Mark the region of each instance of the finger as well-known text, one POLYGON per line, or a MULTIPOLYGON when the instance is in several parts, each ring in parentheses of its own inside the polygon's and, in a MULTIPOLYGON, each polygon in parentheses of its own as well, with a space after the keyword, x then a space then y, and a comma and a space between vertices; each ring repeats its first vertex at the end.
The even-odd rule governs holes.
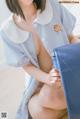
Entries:
POLYGON ((62 84, 63 83, 59 82, 54 83, 57 85, 55 86, 59 88, 62 87, 62 84))
POLYGON ((61 79, 59 79, 55 81, 55 83, 57 87, 61 87, 62 85, 61 79))
POLYGON ((50 77, 55 77, 60 78, 60 75, 58 74, 50 74, 50 77))
POLYGON ((53 73, 59 74, 59 71, 55 69, 52 69, 50 72, 50 74, 54 74, 53 73))
POLYGON ((59 76, 56 81, 57 82, 61 82, 61 78, 59 76))
POLYGON ((61 86, 61 81, 57 82, 56 80, 51 80, 50 83, 51 86, 56 86, 54 87, 60 88, 61 86))
POLYGON ((58 83, 59 82, 61 82, 61 78, 57 77, 52 77, 51 76, 50 81, 58 83))
POLYGON ((53 77, 50 79, 50 83, 55 83, 57 79, 57 77, 53 77))
POLYGON ((60 72, 56 69, 55 68, 51 69, 50 73, 51 72, 60 72))
POLYGON ((60 77, 60 74, 56 72, 54 72, 49 74, 51 75, 49 76, 54 77, 60 77))
POLYGON ((54 84, 55 82, 55 80, 53 80, 49 82, 51 83, 49 84, 54 84))

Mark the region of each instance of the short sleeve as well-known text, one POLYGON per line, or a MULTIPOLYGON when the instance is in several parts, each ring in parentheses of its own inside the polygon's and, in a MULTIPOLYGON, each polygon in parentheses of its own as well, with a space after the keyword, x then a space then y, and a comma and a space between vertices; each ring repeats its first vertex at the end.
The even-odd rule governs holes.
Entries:
POLYGON ((11 66, 20 67, 21 67, 30 63, 30 60, 27 55, 25 55, 24 51, 23 51, 21 46, 19 45, 21 44, 16 44, 9 42, 6 41, 4 37, 3 39, 3 35, 2 37, 0 33, 0 37, 2 38, 4 51, 5 63, 11 66))
POLYGON ((64 27, 67 34, 68 35, 70 35, 72 32, 75 26, 76 19, 75 16, 72 15, 64 6, 60 5, 60 10, 61 14, 60 12, 61 16, 61 21, 64 27))

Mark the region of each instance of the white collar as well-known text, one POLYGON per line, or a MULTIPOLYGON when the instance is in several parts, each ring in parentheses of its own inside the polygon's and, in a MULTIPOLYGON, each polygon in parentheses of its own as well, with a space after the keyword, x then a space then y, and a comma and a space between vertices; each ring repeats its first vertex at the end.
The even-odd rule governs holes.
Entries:
POLYGON ((42 13, 37 15, 37 21, 36 22, 42 25, 48 24, 52 19, 53 17, 53 9, 51 5, 50 0, 46 0, 46 7, 44 11, 42 13))
POLYGON ((3 23, 1 27, 2 31, 6 37, 6 39, 7 39, 13 42, 19 44, 17 43, 22 43, 27 40, 29 36, 29 32, 27 32, 23 30, 22 30, 18 27, 16 25, 13 20, 12 16, 12 14, 10 18, 9 16, 9 19, 7 21, 3 23))
MULTIPOLYGON (((11 17, 7 20, 7 24, 6 21, 2 26, 3 31, 4 31, 7 36, 8 39, 9 37, 9 40, 13 41, 13 42, 18 44, 21 43, 22 43, 27 40, 29 36, 29 32, 22 30, 16 26, 16 25, 13 20, 13 16, 11 14, 11 17)), ((47 0, 46 3, 46 8, 45 9, 41 14, 37 14, 37 17, 35 21, 33 21, 39 24, 44 25, 50 23, 51 19, 52 21, 53 15, 53 10, 51 4, 49 0, 47 0)))

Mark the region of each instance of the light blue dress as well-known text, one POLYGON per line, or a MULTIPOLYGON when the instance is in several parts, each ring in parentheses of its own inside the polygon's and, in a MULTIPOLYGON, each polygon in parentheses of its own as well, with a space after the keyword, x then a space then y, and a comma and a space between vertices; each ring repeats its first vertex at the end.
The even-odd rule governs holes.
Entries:
MULTIPOLYGON (((53 55, 53 49, 59 46, 61 46, 69 43, 67 36, 70 34, 71 34, 75 24, 75 20, 74 16, 70 13, 62 6, 55 0, 47 0, 46 5, 46 7, 43 13, 39 14, 37 18, 33 23, 34 27, 36 27, 38 33, 42 41, 44 46, 51 56, 53 55), (58 24, 61 26, 61 30, 57 32, 54 30, 54 26, 57 24, 58 24)), ((30 63, 34 64, 37 68, 40 68, 38 62, 36 54, 35 47, 32 37, 31 33, 24 31, 17 27, 13 20, 12 14, 9 19, 1 26, 0 31, 0 36, 3 41, 5 51, 5 55, 6 63, 13 66, 17 67, 21 67, 30 63)), ((28 107, 28 102, 32 95, 35 91, 37 88, 39 83, 33 77, 26 73, 25 82, 26 80, 24 91, 22 95, 16 116, 16 119, 29 119, 28 107)))

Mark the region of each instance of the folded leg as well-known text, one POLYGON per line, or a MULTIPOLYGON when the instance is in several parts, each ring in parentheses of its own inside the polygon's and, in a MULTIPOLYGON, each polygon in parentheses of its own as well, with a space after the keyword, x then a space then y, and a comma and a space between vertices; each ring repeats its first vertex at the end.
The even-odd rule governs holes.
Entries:
POLYGON ((62 111, 53 110, 51 109, 45 108, 41 106, 39 100, 38 99, 38 95, 34 95, 36 96, 33 96, 29 102, 28 106, 29 110, 30 113, 32 118, 35 119, 59 119, 60 114, 61 116, 62 111))
POLYGON ((61 110, 66 109, 66 100, 64 94, 63 88, 61 87, 62 88, 57 88, 54 86, 51 87, 47 85, 44 85, 40 91, 39 96, 39 100, 41 105, 44 107, 57 110, 61 110))

